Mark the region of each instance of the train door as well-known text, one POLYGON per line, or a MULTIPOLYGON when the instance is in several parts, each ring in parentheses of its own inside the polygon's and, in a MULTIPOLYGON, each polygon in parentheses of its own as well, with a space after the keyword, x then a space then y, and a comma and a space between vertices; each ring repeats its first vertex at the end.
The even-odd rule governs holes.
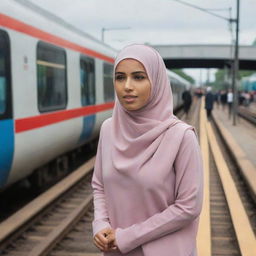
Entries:
MULTIPOLYGON (((82 56, 81 55, 80 64, 80 72, 81 94, 81 103, 83 107, 89 106, 91 105, 95 105, 96 100, 95 91, 95 66, 94 59, 88 57, 82 56)), ((87 116, 86 115, 83 119, 83 126, 81 135, 79 139, 79 143, 81 144, 88 140, 92 134, 94 128, 95 122, 95 114, 87 116)))
POLYGON ((10 53, 10 42, 9 37, 6 31, 0 29, 0 188, 4 186, 7 180, 12 163, 14 151, 14 124, 12 106, 11 76, 10 53))

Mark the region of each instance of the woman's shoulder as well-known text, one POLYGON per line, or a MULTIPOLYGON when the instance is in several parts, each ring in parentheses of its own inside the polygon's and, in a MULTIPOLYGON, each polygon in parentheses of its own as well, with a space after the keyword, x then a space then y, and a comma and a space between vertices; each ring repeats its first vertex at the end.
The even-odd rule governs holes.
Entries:
POLYGON ((179 130, 179 132, 184 134, 188 132, 188 133, 192 133, 195 132, 195 128, 192 126, 180 120, 179 119, 175 125, 174 124, 174 129, 178 132, 179 130), (190 131, 192 132, 189 132, 190 131))
POLYGON ((105 122, 102 123, 101 130, 101 134, 103 134, 107 133, 111 131, 112 117, 109 118, 103 121, 105 122))
POLYGON ((181 143, 185 145, 199 144, 198 143, 198 136, 195 128, 192 126, 183 122, 182 123, 181 125, 180 123, 180 129, 184 130, 183 131, 183 136, 182 141, 181 143))
POLYGON ((182 141, 190 139, 189 140, 196 138, 197 140, 197 135, 196 131, 194 127, 180 120, 179 121, 174 127, 174 130, 170 132, 172 132, 175 133, 178 137, 179 135, 182 141))

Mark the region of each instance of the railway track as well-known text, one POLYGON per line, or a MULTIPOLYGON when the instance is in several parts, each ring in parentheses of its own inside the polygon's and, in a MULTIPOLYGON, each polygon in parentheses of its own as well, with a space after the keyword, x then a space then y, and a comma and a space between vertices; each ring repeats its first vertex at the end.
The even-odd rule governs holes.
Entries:
POLYGON ((212 158, 210 169, 210 203, 211 233, 212 255, 228 255, 237 256, 241 255, 233 226, 231 217, 229 211, 228 205, 225 197, 225 193, 222 187, 222 184, 218 172, 217 168, 212 158))
MULTIPOLYGON (((59 168, 59 173, 55 172, 54 173, 48 183, 43 186, 39 186, 34 184, 33 174, 28 177, 28 178, 14 184, 9 187, 5 190, 0 192, 0 223, 16 212, 44 192, 54 185, 70 173, 71 173, 77 169, 94 155, 96 151, 98 139, 96 139, 85 145, 64 155, 69 159, 68 164, 68 170, 65 165, 63 170, 59 168)), ((46 166, 51 164, 53 167, 53 161, 57 162, 57 158, 50 163, 46 164, 46 166)))
POLYGON ((239 115, 254 125, 256 125, 256 113, 252 112, 250 109, 243 107, 239 107, 238 112, 239 115))
MULTIPOLYGON (((91 180, 92 170, 94 163, 94 157, 85 164, 65 179, 20 210, 0 225, 0 255, 25 256, 30 256, 49 255, 49 253, 65 235, 76 229, 77 225, 80 221, 84 226, 87 221, 91 226, 92 212, 92 192, 90 184, 91 180)), ((88 245, 89 253, 97 248, 90 249, 88 245)), ((83 244, 86 244, 85 239, 85 235, 83 244)))

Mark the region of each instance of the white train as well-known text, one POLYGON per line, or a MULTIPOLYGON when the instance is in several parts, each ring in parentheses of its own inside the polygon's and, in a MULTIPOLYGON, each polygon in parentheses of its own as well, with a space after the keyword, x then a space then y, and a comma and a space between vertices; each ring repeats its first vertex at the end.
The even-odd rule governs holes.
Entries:
MULTIPOLYGON (((115 50, 74 27, 52 14, 25 0, 0 0, 0 7, 0 190, 13 183, 33 174, 38 185, 43 185, 51 179, 52 174, 66 169, 62 167, 68 166, 69 158, 68 153, 93 140, 98 134, 102 122, 111 115, 114 102, 114 92, 112 82, 112 74, 114 58, 116 54, 115 50)), ((180 95, 188 83, 173 73, 168 71, 173 87, 174 102, 175 106, 180 105, 180 95)))

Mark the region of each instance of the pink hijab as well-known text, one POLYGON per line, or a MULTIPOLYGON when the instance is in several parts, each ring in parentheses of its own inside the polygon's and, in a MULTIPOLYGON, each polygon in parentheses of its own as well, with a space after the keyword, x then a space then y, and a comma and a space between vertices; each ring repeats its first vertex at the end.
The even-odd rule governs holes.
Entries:
MULTIPOLYGON (((113 138, 112 159, 113 164, 116 169, 121 172, 139 171, 145 164, 147 164, 154 155, 160 145, 167 130, 179 123, 184 123, 176 118, 173 113, 173 98, 169 80, 166 72, 166 68, 162 58, 156 50, 146 45, 134 44, 126 47, 119 53, 115 61, 114 72, 119 62, 125 59, 131 58, 136 60, 143 64, 149 78, 151 85, 151 95, 147 104, 139 110, 131 111, 126 110, 120 103, 117 97, 116 98, 112 119, 112 134, 113 138)), ((159 161, 163 160, 165 156, 162 157, 159 161)), ((172 152, 175 154, 178 152, 172 152)), ((177 151, 178 149, 173 150, 177 151)))

